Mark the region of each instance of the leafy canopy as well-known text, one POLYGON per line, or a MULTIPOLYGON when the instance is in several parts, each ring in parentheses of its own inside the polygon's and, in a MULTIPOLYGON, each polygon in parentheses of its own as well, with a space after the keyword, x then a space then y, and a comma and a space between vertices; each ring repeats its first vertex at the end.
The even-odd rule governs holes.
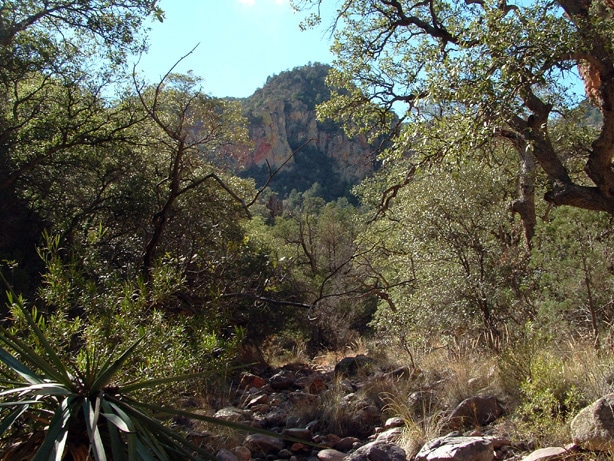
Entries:
MULTIPOLYGON (((530 238, 535 220, 534 197, 536 164, 546 175, 549 183, 545 199, 551 203, 614 213, 614 103, 614 50, 612 46, 612 21, 614 17, 611 5, 601 0, 536 0, 521 2, 478 0, 460 2, 441 0, 345 0, 339 3, 334 24, 334 51, 337 57, 329 81, 341 89, 332 100, 321 107, 323 115, 334 115, 371 132, 376 127, 389 132, 393 109, 402 115, 394 144, 388 153, 388 158, 413 152, 415 161, 448 155, 474 155, 476 146, 493 137, 506 140, 513 146, 520 161, 521 187, 515 209, 522 217, 530 238), (601 112, 603 124, 587 142, 568 142, 552 135, 553 127, 578 103, 571 84, 578 77, 577 68, 585 82, 587 94, 601 112), (583 171, 574 170, 567 164, 570 158, 581 161, 583 171)), ((325 0, 296 0, 295 7, 304 10, 324 5, 325 0)), ((320 20, 317 12, 306 20, 307 26, 320 20)))

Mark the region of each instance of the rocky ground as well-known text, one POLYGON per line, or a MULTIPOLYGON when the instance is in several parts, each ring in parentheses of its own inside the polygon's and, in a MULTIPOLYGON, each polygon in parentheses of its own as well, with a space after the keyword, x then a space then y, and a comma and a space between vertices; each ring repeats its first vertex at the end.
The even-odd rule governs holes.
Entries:
MULTIPOLYGON (((229 432, 226 436, 215 435, 201 427, 190 425, 192 441, 211 447, 218 458, 225 461, 274 460, 307 461, 339 461, 343 459, 358 461, 422 461, 455 460, 478 461, 509 460, 569 460, 612 459, 614 443, 614 395, 606 396, 580 412, 570 425, 573 438, 566 446, 535 449, 531 443, 514 443, 498 423, 506 414, 505 406, 496 396, 483 392, 464 400, 454 408, 438 414, 437 434, 417 445, 408 442, 407 418, 389 415, 395 411, 387 404, 386 394, 399 389, 398 383, 419 379, 418 372, 409 368, 381 369, 368 357, 359 355, 341 360, 334 368, 294 364, 276 368, 260 365, 238 376, 234 385, 232 404, 220 408, 215 415, 219 419, 242 424, 254 428, 247 436, 229 432)), ((426 428, 429 424, 427 412, 419 411, 431 406, 437 393, 427 388, 407 395, 407 407, 424 416, 424 420, 411 422, 426 428)))

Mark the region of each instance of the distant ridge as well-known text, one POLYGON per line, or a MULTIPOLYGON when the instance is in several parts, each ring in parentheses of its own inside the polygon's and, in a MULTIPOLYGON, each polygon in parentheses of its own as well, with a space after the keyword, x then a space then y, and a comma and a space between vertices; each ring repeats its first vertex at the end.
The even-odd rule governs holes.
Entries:
POLYGON ((375 148, 367 143, 364 137, 349 139, 339 124, 332 121, 319 122, 316 117, 316 106, 330 98, 330 91, 325 82, 330 66, 316 63, 312 63, 267 78, 265 85, 248 98, 240 99, 243 106, 243 111, 249 122, 249 135, 255 147, 244 158, 240 176, 255 178, 260 187, 270 175, 267 163, 273 168, 278 167, 287 161, 286 165, 269 186, 283 199, 294 189, 300 192, 307 190, 315 183, 319 183, 322 197, 327 200, 349 195, 350 188, 374 171, 375 148))

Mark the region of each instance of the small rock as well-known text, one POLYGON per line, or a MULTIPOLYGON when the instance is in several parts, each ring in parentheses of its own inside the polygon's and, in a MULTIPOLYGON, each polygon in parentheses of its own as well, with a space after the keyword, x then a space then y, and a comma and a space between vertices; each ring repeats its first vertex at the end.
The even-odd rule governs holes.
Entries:
POLYGON ((382 442, 393 443, 397 442, 401 437, 403 433, 403 427, 394 427, 387 430, 377 435, 376 441, 382 442))
POLYGON ((388 419, 387 419, 384 425, 384 429, 388 429, 395 428, 403 427, 405 426, 405 422, 403 418, 399 417, 393 417, 388 419))
POLYGON ((354 447, 356 443, 360 443, 360 439, 353 437, 345 437, 341 439, 338 442, 332 446, 337 450, 341 451, 346 452, 350 450, 354 447))
POLYGON ((317 455, 317 459, 321 461, 342 461, 346 456, 346 454, 337 450, 328 448, 323 450, 319 451, 317 455))
POLYGON ((214 418, 220 419, 225 421, 236 422, 242 422, 250 420, 252 416, 251 412, 247 410, 242 410, 235 407, 226 407, 221 409, 214 414, 214 418))
POLYGON ((504 414, 503 409, 496 397, 492 396, 476 396, 464 400, 456 407, 450 415, 448 420, 447 427, 453 430, 460 430, 473 427, 484 426, 492 422, 504 414))
POLYGON ((492 461, 494 458, 494 451, 492 442, 487 439, 480 437, 454 437, 447 436, 435 439, 425 444, 416 456, 414 461, 492 461))
POLYGON ((239 461, 239 460, 236 455, 229 451, 225 449, 222 449, 217 452, 216 456, 217 460, 222 461, 239 461))
POLYGON ((282 434, 289 437, 306 441, 312 441, 312 434, 309 429, 299 428, 289 428, 284 430, 282 434))
POLYGON ((247 372, 243 372, 240 377, 239 388, 244 389, 257 388, 261 388, 265 386, 266 382, 263 378, 247 372))
POLYGON ((247 436, 244 442, 244 446, 250 450, 254 454, 260 454, 264 455, 278 452, 284 448, 284 444, 282 440, 278 438, 260 434, 252 434, 247 436))
POLYGON ((238 446, 232 449, 233 454, 237 457, 239 461, 248 461, 251 459, 252 455, 251 451, 246 447, 242 446, 238 446))
POLYGON ((376 441, 365 445, 359 448, 354 452, 346 457, 346 461, 406 461, 407 456, 404 450, 400 447, 394 444, 378 442, 376 441))
POLYGON ((278 391, 286 390, 294 386, 295 382, 295 377, 290 371, 282 370, 270 378, 269 383, 273 390, 278 391))
POLYGON ((548 447, 546 448, 538 449, 527 456, 523 457, 521 461, 558 461, 563 460, 567 458, 568 452, 565 448, 559 447, 548 447))
POLYGON ((252 399, 247 403, 246 407, 249 408, 259 405, 264 405, 269 403, 269 396, 265 394, 256 397, 252 399))

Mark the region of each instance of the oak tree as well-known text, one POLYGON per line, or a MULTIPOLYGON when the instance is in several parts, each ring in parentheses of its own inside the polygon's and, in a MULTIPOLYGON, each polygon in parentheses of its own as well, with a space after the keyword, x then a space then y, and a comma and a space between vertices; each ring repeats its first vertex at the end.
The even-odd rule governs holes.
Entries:
MULTIPOLYGON (((534 0, 523 2, 480 0, 453 1, 445 0, 344 0, 336 3, 337 11, 333 26, 335 62, 330 82, 341 89, 323 111, 372 129, 379 120, 389 130, 390 111, 394 109, 401 115, 396 141, 390 156, 414 153, 416 164, 426 157, 449 155, 469 155, 486 140, 493 137, 506 140, 514 146, 519 164, 519 193, 512 207, 521 215, 529 241, 534 233, 537 167, 547 176, 548 184, 545 200, 554 205, 563 205, 614 213, 614 60, 613 34, 614 4, 605 0, 534 0), (579 73, 584 81, 587 95, 601 113, 602 122, 587 142, 553 137, 553 125, 565 117, 579 102, 572 89, 579 73), (569 158, 582 161, 583 170, 577 171, 569 167, 569 158), (447 126, 455 127, 456 133, 450 137, 447 126), (440 128, 445 125, 446 138, 440 137, 440 128)), ((308 25, 320 20, 319 10, 328 0, 296 0, 295 7, 305 10, 318 8, 306 21, 308 25)))

